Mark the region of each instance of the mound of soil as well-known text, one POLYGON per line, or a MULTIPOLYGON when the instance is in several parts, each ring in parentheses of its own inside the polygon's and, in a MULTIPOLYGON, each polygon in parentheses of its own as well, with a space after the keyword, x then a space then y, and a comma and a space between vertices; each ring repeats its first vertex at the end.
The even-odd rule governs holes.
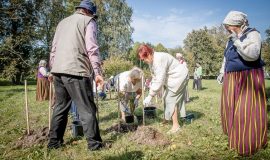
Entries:
POLYGON ((48 141, 49 128, 47 127, 43 127, 45 128, 42 128, 36 131, 31 130, 28 136, 27 132, 25 132, 23 136, 19 138, 17 142, 15 142, 15 148, 26 148, 39 144, 43 144, 48 141))
POLYGON ((170 144, 170 142, 163 134, 159 132, 155 129, 150 127, 144 126, 140 127, 138 127, 136 132, 131 136, 130 140, 134 141, 139 144, 142 144, 152 146, 165 146, 170 144))
POLYGON ((127 124, 123 122, 120 122, 120 124, 118 123, 113 125, 105 130, 107 133, 112 132, 116 132, 123 133, 136 131, 138 127, 138 125, 134 124, 127 124))

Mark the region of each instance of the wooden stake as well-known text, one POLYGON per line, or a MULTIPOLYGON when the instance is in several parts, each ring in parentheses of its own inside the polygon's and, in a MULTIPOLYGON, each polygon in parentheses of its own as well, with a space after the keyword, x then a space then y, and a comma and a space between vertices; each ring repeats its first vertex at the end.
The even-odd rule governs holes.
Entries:
POLYGON ((29 121, 28 106, 28 101, 27 86, 27 80, 25 80, 25 108, 26 116, 27 130, 27 134, 29 135, 30 134, 29 121))
MULTIPOLYGON (((142 76, 142 103, 143 101, 145 96, 144 95, 144 76, 142 76)), ((143 127, 145 124, 145 117, 144 108, 144 104, 141 106, 143 106, 142 111, 143 109, 142 113, 143 111, 143 127)))
POLYGON ((48 124, 49 127, 49 131, 51 127, 51 114, 52 100, 52 82, 49 82, 49 99, 48 114, 48 118, 49 122, 48 120, 49 126, 48 124))
POLYGON ((111 101, 111 85, 109 89, 109 95, 111 101))
POLYGON ((121 121, 120 116, 120 90, 119 92, 120 88, 120 76, 118 76, 118 80, 117 87, 118 89, 117 90, 118 98, 117 96, 118 102, 118 117, 119 121, 118 126, 118 130, 120 133, 120 119, 121 121))
POLYGON ((99 124, 99 110, 98 97, 98 95, 99 97, 97 88, 97 84, 95 81, 96 86, 95 84, 96 96, 96 100, 97 114, 96 112, 97 116, 97 120, 99 124))

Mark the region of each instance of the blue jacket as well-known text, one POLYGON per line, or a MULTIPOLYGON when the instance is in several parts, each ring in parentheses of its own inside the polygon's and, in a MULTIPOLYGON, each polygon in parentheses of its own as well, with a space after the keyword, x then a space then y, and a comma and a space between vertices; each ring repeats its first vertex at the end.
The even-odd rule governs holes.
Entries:
MULTIPOLYGON (((225 50, 224 55, 226 59, 225 70, 225 72, 230 72, 247 70, 261 68, 265 65, 261 58, 261 54, 259 57, 256 61, 245 61, 240 55, 237 51, 237 48, 233 45, 233 41, 231 40, 229 40, 227 47, 225 50)), ((244 32, 240 39, 241 42, 246 38, 248 33, 253 31, 257 31, 256 29, 252 28, 247 28, 244 32)))

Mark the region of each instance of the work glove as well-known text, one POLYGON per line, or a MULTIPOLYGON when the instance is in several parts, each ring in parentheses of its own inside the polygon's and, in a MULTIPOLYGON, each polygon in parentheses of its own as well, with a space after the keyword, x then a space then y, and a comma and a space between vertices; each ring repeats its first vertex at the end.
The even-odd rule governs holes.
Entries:
POLYGON ((219 84, 223 84, 223 78, 224 74, 222 73, 221 72, 217 78, 217 80, 219 84))
POLYGON ((152 96, 148 95, 144 100, 143 103, 145 106, 149 106, 151 103, 152 96))
POLYGON ((238 39, 239 39, 236 33, 237 32, 231 31, 232 32, 229 37, 233 42, 233 43, 238 39))
POLYGON ((134 103, 135 108, 137 108, 139 103, 139 99, 137 98, 135 98, 134 103))

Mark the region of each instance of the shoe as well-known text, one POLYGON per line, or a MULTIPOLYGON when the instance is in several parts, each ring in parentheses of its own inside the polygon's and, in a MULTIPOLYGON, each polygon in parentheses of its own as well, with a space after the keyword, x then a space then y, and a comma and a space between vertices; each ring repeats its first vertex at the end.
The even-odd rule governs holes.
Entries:
POLYGON ((90 145, 88 143, 88 149, 91 151, 95 151, 99 150, 104 147, 103 143, 98 143, 90 145))
POLYGON ((181 130, 180 127, 180 125, 178 128, 169 130, 167 133, 168 134, 174 134, 180 131, 181 130))
POLYGON ((64 146, 63 141, 64 143, 63 139, 56 142, 50 141, 49 142, 48 144, 47 147, 49 150, 56 149, 57 149, 64 146))

